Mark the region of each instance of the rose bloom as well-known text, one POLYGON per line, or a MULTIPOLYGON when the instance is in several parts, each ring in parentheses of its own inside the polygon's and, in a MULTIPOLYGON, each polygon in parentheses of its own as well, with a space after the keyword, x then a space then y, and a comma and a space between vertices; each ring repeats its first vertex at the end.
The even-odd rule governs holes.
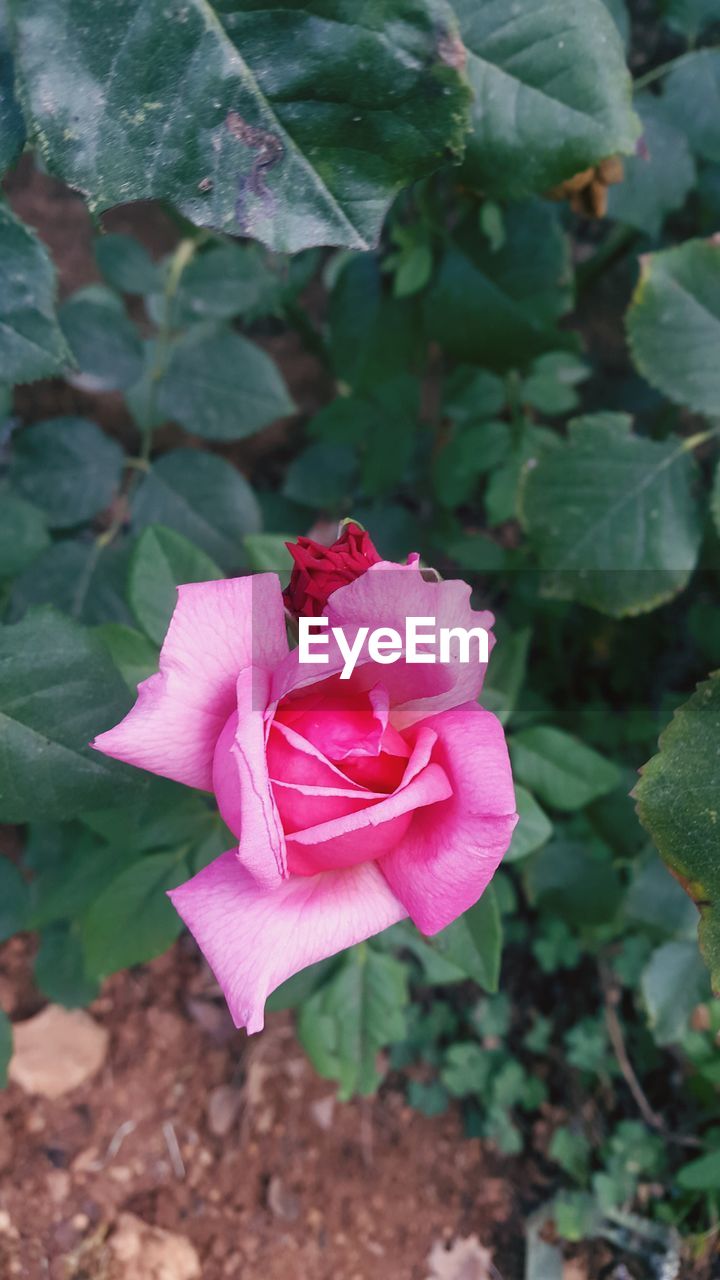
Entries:
MULTIPOLYGON (((502 725, 477 702, 486 668, 477 663, 377 665, 363 650, 350 680, 340 681, 343 659, 330 637, 327 665, 301 665, 287 641, 286 616, 278 576, 264 573, 247 577, 181 586, 155 674, 140 685, 135 706, 118 726, 99 736, 93 744, 106 754, 184 784, 214 792, 221 815, 238 843, 169 895, 221 984, 235 1023, 251 1032, 262 1029, 266 996, 293 974, 408 917, 428 936, 444 928, 480 898, 507 849, 517 818, 510 766, 502 725)), ((358 626, 391 627, 404 634, 407 616, 434 618, 439 626, 491 629, 493 615, 470 608, 470 587, 461 581, 427 582, 414 555, 405 566, 380 560, 366 533, 349 525, 332 549, 304 539, 292 552, 297 566, 284 597, 294 615, 323 613, 351 639, 358 626)))

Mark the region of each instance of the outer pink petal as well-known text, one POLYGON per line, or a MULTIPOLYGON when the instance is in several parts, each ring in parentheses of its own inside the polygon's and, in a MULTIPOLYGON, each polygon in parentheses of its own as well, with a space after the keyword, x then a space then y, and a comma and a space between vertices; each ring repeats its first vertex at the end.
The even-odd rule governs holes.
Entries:
POLYGON ((93 745, 105 754, 194 787, 210 789, 212 783, 212 758, 218 738, 234 706, 238 672, 252 664, 261 668, 274 668, 288 653, 282 598, 278 577, 269 573, 249 577, 185 585, 178 588, 178 600, 160 655, 160 671, 139 685, 137 703, 119 725, 96 738, 93 745))
POLYGON ((237 711, 230 716, 217 742, 213 764, 213 786, 222 818, 239 840, 238 858, 260 884, 270 887, 278 883, 287 873, 285 837, 268 775, 263 709, 269 684, 269 672, 250 667, 241 672, 237 682, 237 711))
POLYGON ((502 727, 496 717, 472 703, 430 718, 427 723, 439 736, 433 757, 441 762, 450 779, 453 794, 445 802, 418 810, 407 833, 395 849, 378 861, 394 893, 404 904, 417 926, 428 935, 441 930, 476 902, 486 888, 509 845, 517 820, 511 770, 502 727))
MULTIPOLYGON (((490 612, 473 610, 470 605, 471 587, 459 580, 439 582, 425 580, 417 563, 401 566, 382 561, 352 582, 331 593, 325 611, 331 627, 342 627, 347 641, 352 644, 359 627, 395 629, 404 637, 407 617, 433 617, 436 633, 443 627, 483 628, 490 633, 495 619, 490 612)), ((424 664, 401 661, 381 666, 369 658, 366 642, 351 680, 342 684, 356 691, 370 688, 381 680, 390 695, 393 725, 402 729, 436 713, 478 698, 487 666, 476 661, 424 664)), ((330 678, 344 667, 344 659, 329 633, 327 651, 329 663, 321 665, 300 664, 297 650, 293 650, 273 675, 272 700, 277 701, 295 689, 306 688, 330 678)), ((328 708, 332 706, 332 686, 328 687, 328 708)), ((490 649, 495 639, 489 634, 490 649)))
POLYGON ((293 974, 381 931, 405 917, 405 911, 374 864, 308 877, 291 877, 272 890, 259 886, 230 850, 170 894, 173 904, 195 937, 224 992, 236 1026, 246 1026, 249 1033, 263 1029, 266 996, 293 974))

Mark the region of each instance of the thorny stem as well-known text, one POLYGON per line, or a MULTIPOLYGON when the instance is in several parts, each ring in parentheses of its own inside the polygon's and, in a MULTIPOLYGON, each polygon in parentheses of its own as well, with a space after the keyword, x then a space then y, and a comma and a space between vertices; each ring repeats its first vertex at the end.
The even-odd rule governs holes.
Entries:
POLYGON ((182 276, 197 250, 207 237, 203 233, 192 239, 188 238, 181 240, 170 262, 163 292, 163 311, 156 341, 155 358, 147 376, 149 388, 144 415, 146 425, 142 429, 141 447, 138 457, 127 457, 124 464, 130 471, 123 492, 119 495, 116 512, 108 528, 96 538, 95 555, 90 557, 89 568, 85 577, 92 573, 100 552, 112 543, 126 521, 130 499, 141 475, 149 471, 158 384, 165 372, 173 329, 173 312, 175 300, 182 276))
POLYGON ((609 1038, 622 1074, 646 1124, 664 1137, 668 1141, 687 1147, 698 1148, 702 1145, 698 1139, 668 1131, 662 1116, 654 1111, 640 1083, 629 1056, 620 1020, 617 1013, 617 1006, 619 991, 605 963, 599 960, 599 972, 604 998, 605 1017, 609 1038))

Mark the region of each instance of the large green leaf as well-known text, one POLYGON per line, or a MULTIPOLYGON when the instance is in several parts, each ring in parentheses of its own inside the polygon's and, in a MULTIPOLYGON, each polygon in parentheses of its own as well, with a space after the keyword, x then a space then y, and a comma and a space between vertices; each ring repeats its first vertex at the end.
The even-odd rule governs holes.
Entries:
POLYGON ((0 0, 0 175, 14 162, 22 149, 25 137, 25 129, 21 111, 15 97, 14 82, 14 62, 8 38, 6 0, 0 0))
POLYGON ((160 525, 151 525, 141 536, 133 553, 128 579, 128 600, 134 615, 149 637, 159 645, 163 642, 177 599, 177 586, 181 584, 222 578, 222 572, 209 557, 181 535, 160 525))
POLYGON ((631 83, 618 30, 602 0, 518 0, 510 6, 505 0, 454 0, 463 39, 469 51, 468 73, 475 96, 465 169, 468 178, 486 192, 514 196, 543 191, 612 154, 632 151, 639 129, 631 104, 631 83))
POLYGON ((262 349, 228 328, 198 325, 173 342, 165 370, 156 387, 155 400, 158 417, 174 420, 194 434, 215 440, 232 440, 250 435, 279 418, 292 414, 295 408, 276 365, 262 349))
POLYGON ((340 968, 302 1007, 298 1027, 299 1036, 316 1069, 322 1075, 339 1080, 339 1097, 345 1101, 356 1093, 369 1094, 375 1091, 380 1081, 377 1066, 377 1052, 387 1044, 403 1038, 405 1027, 405 1007, 407 1003, 407 983, 405 966, 392 956, 361 946, 348 951, 340 968))
POLYGON ((701 413, 720 414, 720 366, 717 355, 720 344, 720 242, 712 239, 689 241, 677 247, 646 256, 641 259, 641 273, 627 317, 627 330, 633 359, 643 376, 672 400, 701 413))
POLYGON ((616 617, 652 609, 684 588, 697 560, 702 534, 702 515, 693 490, 699 474, 686 442, 673 436, 659 442, 632 434, 630 417, 608 413, 579 418, 570 424, 568 441, 560 448, 542 453, 527 466, 520 494, 520 516, 544 570, 548 571, 547 589, 552 595, 577 600, 616 617))
POLYGON ((51 527, 66 528, 85 522, 109 505, 120 483, 124 458, 122 448, 89 420, 72 417, 60 417, 33 424, 15 436, 10 475, 14 486, 24 498, 42 508, 51 527))
POLYGON ((456 357, 501 370, 521 364, 535 354, 558 346, 557 320, 571 304, 569 249, 554 208, 535 201, 509 206, 505 216, 505 240, 502 247, 493 251, 476 230, 474 223, 464 225, 443 257, 436 278, 426 297, 426 316, 429 334, 456 357))
POLYGON ((701 917, 699 929, 700 944, 716 990, 720 984, 720 673, 714 673, 678 711, 660 738, 660 750, 644 768, 635 792, 640 819, 649 832, 662 857, 698 905, 701 917))
POLYGON ((121 803, 130 773, 87 746, 92 737, 115 724, 128 711, 129 693, 101 643, 77 624, 50 609, 38 609, 18 624, 0 629, 0 818, 5 822, 66 819, 89 807, 121 803))
POLYGON ((24 383, 55 374, 71 361, 55 312, 56 286, 55 272, 46 248, 28 227, 15 217, 5 202, 0 199, 0 384, 24 383))
POLYGON ((261 521, 257 500, 243 475, 226 461, 208 452, 194 449, 178 449, 163 455, 155 462, 134 496, 132 512, 133 525, 141 529, 152 523, 160 523, 186 536, 228 572, 236 569, 244 563, 243 537, 259 530, 261 521))
POLYGON ((340 0, 273 3, 264 0, 129 0, 113 5, 99 0, 10 0, 17 27, 17 55, 22 96, 33 137, 51 171, 85 194, 94 210, 141 198, 168 197, 194 222, 257 238, 277 250, 291 252, 314 245, 336 244, 363 249, 374 243, 390 200, 403 185, 437 167, 448 154, 461 152, 469 93, 460 72, 464 58, 451 8, 442 0, 401 0, 390 9, 340 0))
POLYGON ((621 883, 607 852, 598 851, 586 843, 556 839, 547 844, 530 862, 527 873, 527 882, 532 898, 541 902, 544 909, 574 925, 596 926, 608 922, 616 913, 622 897, 621 883))

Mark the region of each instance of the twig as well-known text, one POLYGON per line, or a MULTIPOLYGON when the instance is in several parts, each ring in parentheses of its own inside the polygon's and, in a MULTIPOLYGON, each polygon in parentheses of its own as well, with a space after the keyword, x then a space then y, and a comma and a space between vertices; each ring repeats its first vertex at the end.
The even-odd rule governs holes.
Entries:
POLYGON ((186 1171, 173 1125, 171 1121, 165 1121, 162 1126, 162 1130, 168 1152, 174 1173, 178 1179, 184 1179, 186 1175, 186 1171))
POLYGON ((605 964, 600 960, 599 965, 600 978, 604 997, 605 1018, 608 1033, 619 1067, 642 1117, 648 1126, 660 1133, 668 1141, 687 1147, 698 1148, 702 1146, 698 1139, 669 1131, 661 1115, 654 1111, 642 1087, 629 1057, 621 1024, 616 1009, 619 993, 605 964))

